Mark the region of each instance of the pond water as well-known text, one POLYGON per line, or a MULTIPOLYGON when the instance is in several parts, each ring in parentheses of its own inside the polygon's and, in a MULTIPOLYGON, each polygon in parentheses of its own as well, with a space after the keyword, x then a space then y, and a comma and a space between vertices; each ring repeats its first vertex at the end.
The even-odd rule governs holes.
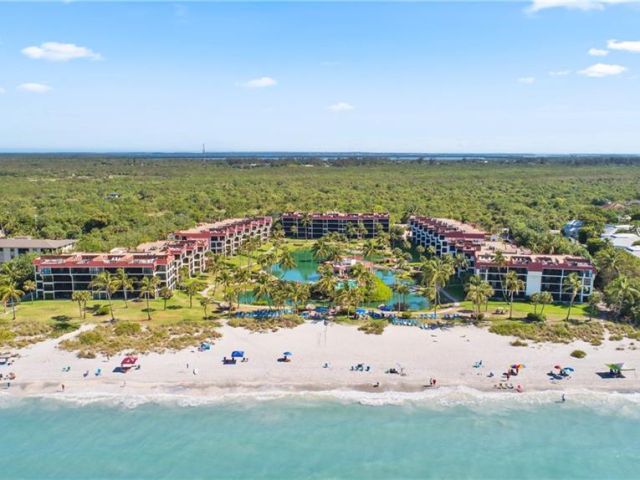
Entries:
MULTIPOLYGON (((291 253, 297 266, 292 269, 285 270, 283 271, 279 265, 274 265, 271 270, 274 275, 283 280, 295 282, 314 283, 320 279, 318 272, 319 263, 315 259, 311 250, 298 250, 291 253)), ((427 300, 420 295, 412 291, 406 298, 409 310, 422 310, 427 309, 429 305, 427 300)), ((385 284, 391 287, 398 283, 395 273, 391 270, 377 269, 375 273, 385 284)), ((246 291, 241 294, 240 299, 241 303, 252 303, 255 297, 251 291, 246 291)), ((394 292, 392 299, 387 302, 387 305, 393 305, 402 301, 401 297, 394 292)), ((364 304, 365 307, 379 307, 379 302, 364 304)), ((411 280, 402 280, 400 281, 413 287, 416 284, 411 280)))

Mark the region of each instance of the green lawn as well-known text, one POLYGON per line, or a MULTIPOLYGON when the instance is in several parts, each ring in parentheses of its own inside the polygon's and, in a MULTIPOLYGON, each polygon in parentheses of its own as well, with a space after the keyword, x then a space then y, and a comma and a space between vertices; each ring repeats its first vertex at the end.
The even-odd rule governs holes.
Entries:
MULTIPOLYGON (((548 320, 562 320, 567 317, 568 305, 558 304, 545 305, 544 313, 548 320)), ((489 301, 487 313, 491 318, 496 316, 504 318, 508 316, 509 308, 509 303, 502 301, 489 301), (498 308, 506 311, 506 315, 496 315, 495 312, 498 308)), ((513 305, 513 314, 514 318, 523 318, 529 313, 534 313, 534 306, 528 302, 520 302, 516 301, 513 305)), ((588 304, 577 304, 573 306, 571 313, 571 318, 576 319, 584 319, 589 317, 588 304)), ((459 303, 463 309, 473 310, 472 302, 466 301, 459 303)), ((542 308, 538 305, 538 314, 542 308)), ((483 306, 482 312, 486 311, 483 306)))

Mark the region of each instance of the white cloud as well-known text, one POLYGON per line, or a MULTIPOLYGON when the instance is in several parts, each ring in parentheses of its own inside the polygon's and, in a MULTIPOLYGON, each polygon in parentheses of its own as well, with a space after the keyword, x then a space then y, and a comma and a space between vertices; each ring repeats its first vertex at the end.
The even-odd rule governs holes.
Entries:
POLYGON ((595 48, 592 48, 588 50, 588 54, 591 56, 595 56, 602 57, 606 56, 610 53, 609 52, 608 50, 595 48))
POLYGON ((640 41, 627 41, 609 40, 607 44, 608 48, 612 50, 618 50, 630 52, 635 53, 640 53, 640 41))
POLYGON ((69 43, 50 42, 46 42, 38 46, 30 46, 23 49, 22 53, 26 56, 33 59, 41 59, 56 62, 64 62, 72 60, 85 58, 93 60, 100 60, 102 56, 88 48, 69 43))
POLYGON ((262 88, 271 87, 277 85, 277 81, 273 78, 264 76, 259 78, 253 79, 246 82, 242 85, 248 88, 262 88))
POLYGON ((47 93, 53 89, 49 86, 44 84, 36 83, 23 83, 16 88, 21 91, 33 93, 39 93, 37 94, 47 93))
POLYGON ((530 13, 534 13, 542 10, 556 8, 562 8, 586 11, 593 10, 603 10, 607 5, 627 3, 638 3, 639 0, 532 0, 531 4, 527 7, 526 11, 530 13))
POLYGON ((598 63, 578 72, 579 74, 590 77, 594 78, 598 78, 610 76, 618 75, 626 71, 628 69, 626 67, 619 65, 598 63))
POLYGON ((346 102, 338 102, 328 107, 329 110, 335 112, 341 112, 350 111, 354 110, 354 106, 346 102))
POLYGON ((525 84, 530 85, 534 83, 535 83, 536 79, 533 77, 520 77, 522 78, 518 78, 517 81, 522 84, 525 84))
POLYGON ((556 71, 551 71, 550 70, 549 75, 555 77, 567 76, 571 74, 572 73, 571 70, 558 70, 556 71))

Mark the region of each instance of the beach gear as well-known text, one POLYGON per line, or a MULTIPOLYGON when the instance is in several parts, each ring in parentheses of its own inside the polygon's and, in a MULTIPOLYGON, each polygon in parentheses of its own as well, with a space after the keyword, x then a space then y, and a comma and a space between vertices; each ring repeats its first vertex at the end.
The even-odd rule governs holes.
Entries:
POLYGON ((240 358, 244 357, 244 351, 233 351, 231 355, 232 358, 240 358))
POLYGON ((288 356, 292 356, 292 353, 288 351, 286 352, 285 353, 284 351, 283 356, 287 357, 288 356))

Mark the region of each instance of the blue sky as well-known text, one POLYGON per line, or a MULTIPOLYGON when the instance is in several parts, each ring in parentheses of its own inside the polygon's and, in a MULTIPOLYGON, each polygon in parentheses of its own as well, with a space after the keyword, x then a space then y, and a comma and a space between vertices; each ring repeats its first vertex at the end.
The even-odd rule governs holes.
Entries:
POLYGON ((205 142, 209 151, 297 150, 314 151, 640 153, 640 4, 610 0, 539 0, 531 2, 325 3, 238 3, 173 2, 155 3, 0 3, 0 150, 111 151, 198 151, 205 142))

